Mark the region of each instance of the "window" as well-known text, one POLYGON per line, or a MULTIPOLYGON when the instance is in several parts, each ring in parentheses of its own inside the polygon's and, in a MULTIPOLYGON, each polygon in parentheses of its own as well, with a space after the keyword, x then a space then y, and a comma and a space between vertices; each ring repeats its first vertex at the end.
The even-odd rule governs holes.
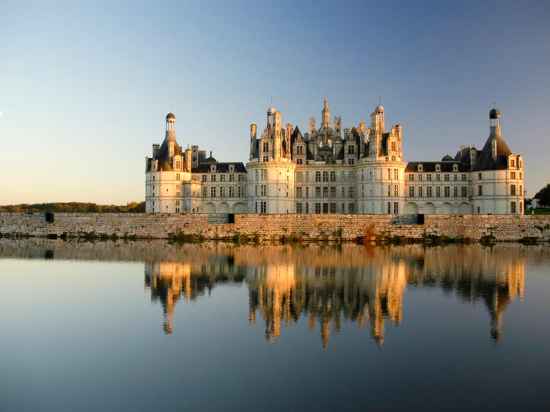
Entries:
POLYGON ((297 160, 297 164, 302 165, 303 164, 303 160, 300 158, 298 159, 297 160))
POLYGON ((221 182, 225 182, 225 174, 221 174, 220 176, 220 180, 221 182))
POLYGON ((318 185, 316 188, 315 186, 315 196, 316 198, 320 198, 321 196, 321 189, 318 185))
POLYGON ((207 175, 202 175, 202 182, 206 182, 207 180, 207 175))
POLYGON ((516 213, 516 202, 514 201, 513 200, 510 204, 511 213, 516 213))
POLYGON ((427 189, 427 197, 431 198, 433 194, 432 191, 433 190, 432 186, 428 186, 427 189))
POLYGON ((467 179, 467 178, 466 174, 462 174, 461 176, 461 180, 464 181, 468 180, 467 179))
POLYGON ((389 185, 388 184, 387 191, 387 196, 390 197, 391 195, 391 187, 393 186, 389 185))
POLYGON ((259 203, 261 203, 261 211, 259 211, 263 214, 267 213, 267 202, 263 201, 259 203))
POLYGON ((315 203, 315 214, 320 214, 321 212, 321 203, 315 203))
POLYGON ((441 167, 440 164, 436 164, 435 168, 436 172, 440 172, 441 171, 441 167))
POLYGON ((399 173, 398 169, 394 169, 394 180, 398 180, 399 178, 399 173))
POLYGON ((330 213, 332 214, 336 213, 336 203, 330 203, 330 213))
POLYGON ((352 198, 354 197, 354 187, 349 187, 348 190, 349 197, 352 198))
POLYGON ((511 159, 510 161, 510 165, 513 169, 515 166, 515 160, 511 159))
POLYGON ((511 180, 515 180, 516 178, 516 173, 514 172, 510 172, 510 178, 511 180))
POLYGON ((387 214, 391 214, 391 202, 387 202, 387 214))
POLYGON ((423 188, 424 187, 420 186, 418 188, 418 197, 423 197, 423 188))
POLYGON ((264 142, 263 145, 263 150, 264 152, 268 152, 269 150, 269 144, 268 142, 264 142))
POLYGON ((305 196, 307 198, 309 198, 309 187, 306 187, 306 191, 305 196))
POLYGON ((202 197, 206 198, 207 196, 207 187, 202 187, 202 197))
POLYGON ((315 174, 315 180, 316 182, 320 182, 321 180, 321 173, 320 171, 316 171, 315 174))
POLYGON ((355 213, 354 203, 349 203, 348 206, 348 213, 355 213))
POLYGON ((261 196, 267 196, 267 186, 265 185, 261 185, 260 189, 261 191, 261 196))
POLYGON ((244 197, 243 195, 241 186, 238 186, 238 195, 239 199, 240 197, 244 197))
POLYGON ((214 198, 216 197, 216 187, 211 187, 211 197, 214 198))
POLYGON ((302 208, 302 203, 296 203, 296 212, 297 214, 301 214, 303 213, 302 208))
POLYGON ((513 184, 511 185, 510 186, 510 192, 511 196, 516 196, 516 186, 517 185, 513 184))
POLYGON ((178 180, 180 180, 180 175, 178 172, 176 175, 176 180, 180 181, 178 180))
POLYGON ((409 176, 409 181, 414 181, 414 175, 413 174, 409 174, 408 178, 409 176))
POLYGON ((215 174, 211 174, 211 182, 216 182, 216 176, 215 174))
POLYGON ((225 187, 220 187, 220 197, 223 197, 221 198, 225 197, 225 187))
POLYGON ((333 186, 331 187, 330 188, 330 197, 332 198, 336 198, 336 188, 337 187, 333 186))
POLYGON ((323 171, 322 175, 323 179, 323 182, 328 182, 329 180, 329 175, 327 171, 323 171))
POLYGON ((441 176, 438 172, 438 174, 436 174, 436 181, 441 181, 441 176))
POLYGON ((351 158, 349 159, 348 160, 348 164, 350 165, 354 165, 354 160, 355 159, 351 158))
POLYGON ((427 181, 432 181, 432 175, 431 174, 428 174, 426 175, 427 181))
POLYGON ((348 154, 351 155, 355 154, 355 147, 354 145, 350 145, 349 147, 348 145, 348 154))
POLYGON ((296 197, 298 198, 302 198, 303 190, 302 192, 302 187, 297 187, 296 190, 296 197))
POLYGON ((450 179, 449 178, 449 174, 444 174, 444 181, 449 181, 450 179))
POLYGON ((297 150, 297 154, 299 155, 303 155, 303 146, 299 145, 298 145, 296 149, 297 150))
POLYGON ((323 203, 323 214, 328 214, 329 211, 329 207, 328 203, 323 203))
POLYGON ((228 188, 229 193, 229 197, 234 197, 234 186, 233 188, 232 186, 228 188))
POLYGON ((394 215, 398 215, 399 213, 399 204, 398 202, 394 202, 393 206, 394 208, 394 215))
POLYGON ((327 187, 323 187, 323 198, 328 198, 329 188, 327 187))
POLYGON ((229 180, 230 182, 234 182, 234 174, 230 174, 229 176, 229 180))
POLYGON ((423 170, 423 165, 421 164, 420 163, 417 167, 418 172, 422 172, 423 170))
POLYGON ((415 190, 414 186, 410 186, 409 189, 409 197, 414 197, 415 191, 415 190))
POLYGON ((461 189, 461 197, 465 198, 466 196, 467 198, 467 188, 466 186, 462 186, 461 189))
POLYGON ((482 180, 482 173, 478 173, 478 180, 482 180))
POLYGON ((453 191, 453 197, 457 198, 458 196, 458 186, 454 186, 453 191))
POLYGON ((442 187, 438 186, 436 188, 436 197, 439 198, 441 197, 441 188, 442 187))
POLYGON ((394 185, 394 196, 397 197, 399 196, 399 185, 394 185))
POLYGON ((390 180, 391 180, 391 169, 388 168, 387 171, 387 179, 390 180))
POLYGON ((445 186, 444 189, 444 196, 445 198, 449 198, 450 196, 450 188, 449 186, 445 186))
POLYGON ((479 185, 478 188, 478 196, 482 196, 483 194, 483 189, 482 185, 479 185))
POLYGON ((331 171, 330 174, 330 180, 331 182, 335 182, 336 180, 336 173, 335 171, 331 171))

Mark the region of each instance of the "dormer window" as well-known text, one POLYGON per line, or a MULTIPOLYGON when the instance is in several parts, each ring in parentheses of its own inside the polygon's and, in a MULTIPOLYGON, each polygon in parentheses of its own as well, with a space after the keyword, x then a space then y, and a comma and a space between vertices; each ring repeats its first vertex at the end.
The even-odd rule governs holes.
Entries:
POLYGON ((456 164, 453 165, 453 170, 454 172, 458 172, 458 165, 456 164))
POLYGON ((440 164, 436 164, 435 168, 436 172, 440 172, 441 171, 441 167, 440 164))
POLYGON ((515 166, 515 161, 516 160, 512 159, 510 161, 510 165, 513 169, 515 166))
POLYGON ((423 170, 423 165, 421 164, 420 163, 417 167, 418 172, 422 172, 423 170))
POLYGON ((210 167, 210 171, 211 173, 215 173, 216 171, 216 165, 211 165, 210 167))
POLYGON ((234 167, 235 169, 234 165, 229 165, 229 173, 234 173, 234 167))

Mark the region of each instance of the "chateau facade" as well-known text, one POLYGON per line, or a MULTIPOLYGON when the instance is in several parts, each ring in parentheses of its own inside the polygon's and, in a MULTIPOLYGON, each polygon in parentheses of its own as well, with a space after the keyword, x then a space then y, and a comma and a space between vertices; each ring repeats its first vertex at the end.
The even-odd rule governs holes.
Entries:
POLYGON ((471 147, 461 147, 454 157, 446 155, 439 161, 423 161, 405 162, 403 152, 403 128, 398 123, 386 131, 384 108, 379 104, 371 114, 369 127, 362 121, 357 126, 342 129, 341 117, 331 118, 329 104, 325 98, 319 128, 312 117, 306 133, 289 123, 283 126, 281 113, 272 107, 268 108, 266 123, 260 134, 255 123, 250 124, 250 150, 248 163, 232 162, 218 162, 195 145, 183 150, 176 140, 174 115, 170 112, 166 118, 166 136, 161 145, 153 145, 153 157, 146 157, 146 212, 151 213, 280 213, 321 214, 348 213, 407 215, 419 214, 523 214, 524 163, 521 155, 512 153, 502 135, 500 122, 501 114, 496 108, 489 112, 490 134, 481 150, 471 147))

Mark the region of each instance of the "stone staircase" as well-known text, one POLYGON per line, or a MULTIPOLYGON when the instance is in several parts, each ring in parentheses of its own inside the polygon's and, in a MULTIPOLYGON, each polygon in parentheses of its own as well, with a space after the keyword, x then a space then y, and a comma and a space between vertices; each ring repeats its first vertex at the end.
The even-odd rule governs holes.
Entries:
POLYGON ((422 224, 419 220, 419 215, 415 214, 407 214, 405 215, 401 215, 395 216, 392 220, 392 224, 395 225, 411 225, 422 224))
POLYGON ((209 214, 208 217, 208 223, 211 224, 226 224, 230 222, 229 219, 229 214, 215 213, 217 214, 209 214))

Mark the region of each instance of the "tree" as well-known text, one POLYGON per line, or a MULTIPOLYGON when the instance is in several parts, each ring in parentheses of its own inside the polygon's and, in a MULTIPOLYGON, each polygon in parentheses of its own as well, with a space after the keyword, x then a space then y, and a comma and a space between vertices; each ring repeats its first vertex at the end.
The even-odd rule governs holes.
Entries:
POLYGON ((550 206, 550 184, 548 184, 538 192, 537 193, 534 197, 538 200, 540 205, 545 206, 550 206))

